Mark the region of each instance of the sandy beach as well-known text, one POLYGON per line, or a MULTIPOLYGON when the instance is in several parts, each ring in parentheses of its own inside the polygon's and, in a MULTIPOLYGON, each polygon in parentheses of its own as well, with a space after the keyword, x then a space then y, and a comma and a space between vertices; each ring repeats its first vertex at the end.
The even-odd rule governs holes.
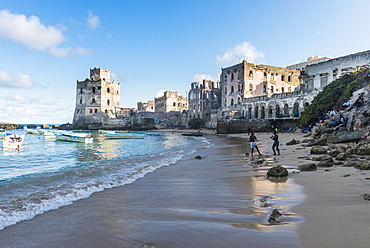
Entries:
POLYGON ((358 171, 354 168, 332 167, 329 172, 321 168, 315 172, 291 173, 286 181, 274 182, 266 179, 265 175, 268 168, 279 164, 288 168, 290 172, 296 171, 297 166, 308 162, 310 148, 299 144, 287 147, 286 142, 294 138, 302 139, 302 134, 280 133, 281 156, 272 156, 270 134, 257 134, 258 144, 264 156, 252 158, 244 156, 247 151, 247 134, 219 135, 206 135, 215 146, 199 150, 169 166, 163 167, 130 184, 96 193, 86 199, 78 201, 69 206, 47 212, 28 221, 24 221, 0 231, 1 247, 368 247, 366 236, 370 230, 367 214, 369 201, 364 201, 361 195, 368 193, 370 172, 358 171), (282 214, 277 225, 267 222, 273 209, 278 209, 282 214), (194 159, 200 155, 203 159, 194 159), (262 165, 256 162, 262 160, 262 165))

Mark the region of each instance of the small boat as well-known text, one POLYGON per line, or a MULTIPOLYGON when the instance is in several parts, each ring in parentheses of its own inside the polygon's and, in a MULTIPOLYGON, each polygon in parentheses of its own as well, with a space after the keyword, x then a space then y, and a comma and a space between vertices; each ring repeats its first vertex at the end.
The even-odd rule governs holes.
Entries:
POLYGON ((199 132, 195 132, 193 133, 184 133, 181 135, 186 136, 203 136, 203 133, 199 132))
POLYGON ((54 140, 56 139, 55 134, 55 132, 53 131, 48 131, 50 130, 42 132, 43 138, 44 136, 44 140, 54 140))
POLYGON ((85 143, 93 143, 93 139, 92 137, 88 137, 79 135, 74 135, 77 133, 61 133, 59 134, 55 134, 56 139, 58 140, 74 142, 85 143))
POLYGON ((0 136, 7 136, 12 134, 8 133, 7 133, 5 129, 0 129, 0 136))
POLYGON ((36 129, 24 128, 27 134, 40 134, 38 130, 39 129, 36 129))
POLYGON ((134 133, 104 133, 105 138, 112 139, 143 139, 145 135, 146 134, 134 133))
POLYGON ((23 135, 11 134, 13 135, 8 135, 3 137, 2 144, 3 149, 16 149, 18 150, 22 148, 22 146, 24 139, 24 135, 23 135))

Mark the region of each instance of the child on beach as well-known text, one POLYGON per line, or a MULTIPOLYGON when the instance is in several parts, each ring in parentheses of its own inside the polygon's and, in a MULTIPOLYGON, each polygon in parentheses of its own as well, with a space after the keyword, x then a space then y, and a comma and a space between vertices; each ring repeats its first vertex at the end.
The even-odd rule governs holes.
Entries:
POLYGON ((253 131, 252 130, 250 137, 251 151, 251 155, 253 158, 253 152, 255 147, 258 153, 259 153, 260 156, 261 154, 256 143, 257 139, 256 136, 255 136, 253 131))
POLYGON ((278 155, 280 155, 279 144, 278 136, 276 131, 274 131, 273 136, 270 137, 273 141, 272 149, 274 153, 272 154, 275 155, 276 155, 276 153, 277 150, 278 155), (275 147, 276 149, 276 150, 275 152, 275 147))

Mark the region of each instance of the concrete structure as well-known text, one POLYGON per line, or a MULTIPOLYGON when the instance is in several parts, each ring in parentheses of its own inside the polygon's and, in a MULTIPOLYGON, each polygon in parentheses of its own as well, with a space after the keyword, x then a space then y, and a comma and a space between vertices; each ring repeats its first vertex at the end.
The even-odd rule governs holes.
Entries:
POLYGON ((306 67, 302 76, 303 83, 300 90, 306 92, 316 91, 318 92, 322 90, 326 85, 333 81, 337 79, 344 74, 355 71, 363 67, 366 67, 370 65, 370 50, 366 51, 344 56, 333 59, 323 62, 315 64, 309 65, 306 67))
POLYGON ((208 80, 203 80, 202 84, 198 82, 193 82, 189 91, 188 97, 189 101, 189 106, 188 115, 189 119, 194 118, 198 118, 202 119, 207 127, 215 127, 217 122, 210 123, 212 120, 216 119, 218 115, 218 111, 221 105, 221 90, 219 86, 220 84, 219 82, 215 82, 208 80))
POLYGON ((330 60, 332 58, 316 56, 312 56, 307 59, 307 61, 291 65, 286 67, 286 68, 291 69, 304 71, 307 66, 310 65, 316 64, 330 60))
POLYGON ((241 118, 247 118, 248 107, 246 104, 248 98, 260 97, 264 98, 268 98, 275 94, 293 92, 300 83, 299 79, 300 71, 296 70, 270 66, 253 64, 243 60, 243 62, 239 64, 226 68, 222 68, 220 80, 222 89, 221 93, 222 105, 221 109, 223 117, 230 116, 241 118))
POLYGON ((91 123, 101 123, 105 119, 116 118, 116 109, 120 104, 120 84, 115 81, 111 82, 110 79, 110 71, 107 69, 95 68, 90 70, 90 78, 87 78, 83 81, 77 81, 76 92, 76 104, 73 121, 73 125, 83 125, 91 123))
POLYGON ((164 113, 173 111, 177 111, 181 113, 185 113, 188 109, 188 107, 187 98, 178 95, 178 93, 176 92, 165 91, 163 96, 155 98, 155 112, 164 113))
POLYGON ((137 111, 140 112, 155 112, 155 108, 154 101, 151 101, 151 100, 147 102, 137 102, 137 111))

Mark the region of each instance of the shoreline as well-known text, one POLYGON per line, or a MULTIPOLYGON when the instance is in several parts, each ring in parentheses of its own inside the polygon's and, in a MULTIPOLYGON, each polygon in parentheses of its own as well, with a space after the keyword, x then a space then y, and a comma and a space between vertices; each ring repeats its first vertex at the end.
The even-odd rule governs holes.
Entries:
POLYGON ((3 246, 10 247, 197 247, 351 247, 367 247, 367 238, 370 228, 367 224, 367 209, 369 202, 364 200, 362 196, 370 186, 370 172, 347 167, 320 168, 316 171, 310 172, 291 173, 286 182, 272 183, 265 178, 266 171, 270 166, 279 165, 284 166, 291 172, 297 172, 297 165, 313 162, 303 158, 310 157, 310 147, 305 148, 303 144, 289 146, 285 143, 293 139, 304 139, 303 134, 291 133, 279 133, 281 156, 272 156, 270 133, 256 133, 263 163, 257 165, 258 155, 253 159, 244 155, 249 146, 247 134, 214 135, 212 131, 203 135, 214 143, 213 147, 201 149, 169 166, 165 166, 128 185, 114 188, 95 193, 88 198, 75 202, 71 205, 49 211, 30 220, 15 224, 0 231, 0 238, 3 246), (268 223, 268 216, 274 208, 283 213, 280 224, 272 225, 268 223), (268 205, 264 206, 260 200, 269 199, 268 205), (193 158, 201 155, 200 161, 193 158))

